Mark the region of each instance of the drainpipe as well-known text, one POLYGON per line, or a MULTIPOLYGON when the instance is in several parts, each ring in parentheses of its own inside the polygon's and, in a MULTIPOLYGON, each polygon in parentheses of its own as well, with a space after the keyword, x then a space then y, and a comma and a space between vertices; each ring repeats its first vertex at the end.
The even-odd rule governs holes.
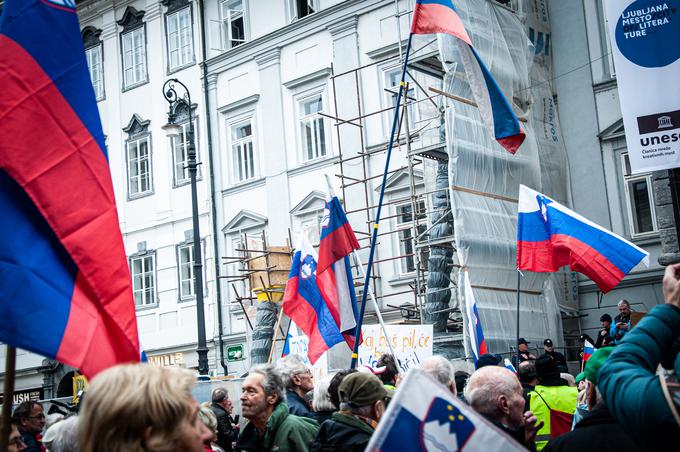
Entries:
POLYGON ((216 299, 218 319, 218 337, 220 364, 224 371, 224 375, 228 375, 228 366, 224 359, 223 325, 222 304, 222 294, 220 278, 220 256, 217 235, 217 211, 216 206, 217 200, 215 194, 215 184, 212 141, 208 88, 206 54, 207 56, 207 34, 205 30, 205 13, 203 0, 198 0, 197 5, 200 11, 202 58, 200 65, 202 74, 204 99, 206 115, 207 141, 208 158, 210 170, 209 174, 211 199, 211 206, 212 228, 214 232, 213 243, 213 251, 215 258, 216 292, 216 299))

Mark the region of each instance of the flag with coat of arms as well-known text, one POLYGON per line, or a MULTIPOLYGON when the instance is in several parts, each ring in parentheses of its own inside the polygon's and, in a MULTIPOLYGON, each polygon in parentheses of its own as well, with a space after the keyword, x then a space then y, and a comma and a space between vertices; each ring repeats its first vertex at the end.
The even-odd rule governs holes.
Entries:
POLYGON ((525 451, 523 447, 465 404, 460 399, 422 370, 414 369, 408 373, 388 407, 365 450, 371 452, 411 451, 454 452, 463 450, 468 451, 498 452, 525 451))

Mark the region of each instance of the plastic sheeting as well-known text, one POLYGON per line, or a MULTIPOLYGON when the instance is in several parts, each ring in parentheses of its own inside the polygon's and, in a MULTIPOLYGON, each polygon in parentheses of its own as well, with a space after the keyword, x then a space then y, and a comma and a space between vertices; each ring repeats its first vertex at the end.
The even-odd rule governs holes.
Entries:
MULTIPOLYGON (((536 21, 537 15, 529 1, 521 4, 523 13, 516 14, 485 1, 458 2, 458 9, 477 51, 512 104, 517 116, 527 120, 521 124, 527 135, 526 140, 514 156, 505 151, 482 124, 481 117, 476 107, 444 98, 447 147, 449 158, 449 178, 458 264, 469 269, 470 278, 488 348, 493 353, 509 353, 516 345, 517 310, 516 229, 518 187, 521 182, 562 202, 567 202, 567 174, 566 152, 562 141, 550 83, 551 75, 550 65, 543 46, 538 54, 529 39, 527 22, 536 21)), ((565 302, 565 273, 550 275, 525 272, 521 278, 520 321, 520 335, 541 348, 543 339, 551 337, 559 347, 563 343, 559 305, 565 302)), ((463 67, 454 63, 460 60, 449 35, 439 35, 439 47, 446 71, 443 87, 444 91, 469 99, 473 99, 463 67)), ((457 301, 464 302, 464 286, 460 280, 456 295, 457 301)), ((545 42, 548 31, 545 21, 541 27, 545 42)))

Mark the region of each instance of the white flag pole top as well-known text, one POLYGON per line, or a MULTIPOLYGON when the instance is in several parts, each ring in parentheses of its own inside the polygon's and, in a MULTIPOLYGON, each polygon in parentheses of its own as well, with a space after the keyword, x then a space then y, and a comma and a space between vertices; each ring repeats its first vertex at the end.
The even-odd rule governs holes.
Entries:
POLYGON ((637 250, 646 256, 640 262, 649 268, 650 262, 650 253, 615 233, 591 221, 572 210, 567 208, 551 198, 540 193, 520 183, 518 212, 527 213, 538 211, 541 209, 537 200, 538 195, 542 196, 550 201, 550 206, 568 215, 573 217, 586 224, 603 232, 619 239, 637 250))
POLYGON ((329 200, 336 196, 333 187, 332 182, 330 177, 326 172, 324 175, 327 185, 327 200, 329 200))

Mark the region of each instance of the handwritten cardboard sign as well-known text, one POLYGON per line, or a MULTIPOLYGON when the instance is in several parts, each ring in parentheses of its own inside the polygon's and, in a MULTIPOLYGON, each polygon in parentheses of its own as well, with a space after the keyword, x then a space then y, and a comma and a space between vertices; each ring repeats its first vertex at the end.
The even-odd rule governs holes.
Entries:
POLYGON ((400 370, 405 373, 409 368, 418 366, 422 360, 433 355, 433 325, 386 325, 387 333, 387 338, 379 325, 362 325, 363 342, 359 347, 358 365, 368 365, 376 368, 378 359, 384 354, 390 353, 387 340, 391 344, 399 364, 400 370))

